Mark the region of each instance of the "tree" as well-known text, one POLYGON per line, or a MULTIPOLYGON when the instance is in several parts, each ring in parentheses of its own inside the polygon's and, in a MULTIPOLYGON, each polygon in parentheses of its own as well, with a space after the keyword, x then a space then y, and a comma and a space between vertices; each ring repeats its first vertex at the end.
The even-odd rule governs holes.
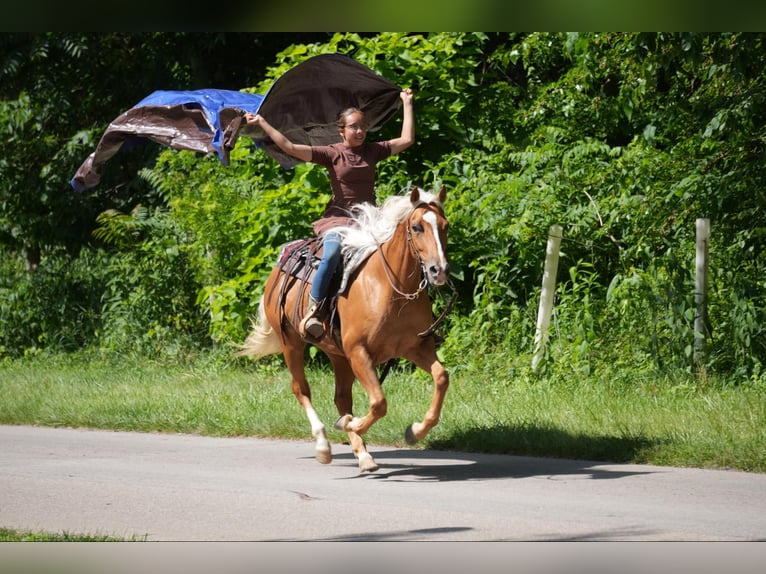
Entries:
POLYGON ((178 33, 13 33, 0 35, 0 224, 0 245, 24 254, 29 269, 37 268, 42 251, 60 246, 74 252, 90 241, 97 214, 108 208, 128 209, 139 202, 155 205, 163 200, 135 176, 140 166, 151 165, 160 150, 152 146, 114 159, 99 188, 83 196, 72 192, 68 179, 94 147, 109 121, 154 90, 211 87, 238 89, 256 82, 276 52, 295 41, 312 41, 326 34, 178 33))

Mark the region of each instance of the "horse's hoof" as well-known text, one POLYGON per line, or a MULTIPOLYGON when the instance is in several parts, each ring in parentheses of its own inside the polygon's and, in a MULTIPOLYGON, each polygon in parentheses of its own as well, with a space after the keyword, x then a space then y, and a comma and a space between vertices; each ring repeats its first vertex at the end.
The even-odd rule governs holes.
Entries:
POLYGON ((417 444, 418 440, 414 433, 413 426, 412 424, 406 428, 405 433, 405 440, 407 444, 411 446, 417 444))
POLYGON ((331 463, 332 459, 332 455, 331 450, 321 450, 317 449, 315 452, 315 456, 317 461, 322 464, 327 464, 331 463))
POLYGON ((342 431, 346 431, 346 428, 353 418, 352 414, 347 414, 339 417, 334 424, 334 429, 342 431))
POLYGON ((367 453, 363 453, 359 458, 359 466, 360 472, 373 472, 378 470, 379 468, 378 464, 374 461, 373 457, 367 453))

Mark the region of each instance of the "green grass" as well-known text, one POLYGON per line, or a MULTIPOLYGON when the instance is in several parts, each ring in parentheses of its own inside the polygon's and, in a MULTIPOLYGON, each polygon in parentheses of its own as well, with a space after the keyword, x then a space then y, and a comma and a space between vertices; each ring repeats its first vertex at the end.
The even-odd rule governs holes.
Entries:
POLYGON ((135 537, 127 538, 96 534, 96 535, 72 533, 65 531, 61 533, 53 533, 45 531, 34 532, 30 531, 22 531, 4 528, 0 528, 0 542, 102 542, 145 541, 147 538, 135 537))
MULTIPOLYGON (((677 380, 655 374, 582 376, 576 383, 520 373, 491 364, 483 372, 454 368, 441 422, 420 446, 427 448, 711 468, 727 468, 766 473, 766 393, 761 385, 734 385, 689 377, 677 380)), ((0 362, 0 423, 188 433, 218 436, 257 436, 311 440, 308 421, 290 391, 290 376, 277 360, 263 364, 204 362, 186 365, 59 356, 0 362)), ((402 366, 391 373, 383 385, 389 402, 388 414, 365 435, 368 444, 404 446, 403 431, 413 421, 420 420, 430 401, 433 386, 428 375, 402 366)), ((331 441, 344 441, 345 435, 331 428, 337 414, 333 403, 332 375, 328 368, 313 367, 309 372, 315 407, 326 424, 331 441)), ((366 397, 358 384, 355 388, 355 414, 366 413, 366 397)))

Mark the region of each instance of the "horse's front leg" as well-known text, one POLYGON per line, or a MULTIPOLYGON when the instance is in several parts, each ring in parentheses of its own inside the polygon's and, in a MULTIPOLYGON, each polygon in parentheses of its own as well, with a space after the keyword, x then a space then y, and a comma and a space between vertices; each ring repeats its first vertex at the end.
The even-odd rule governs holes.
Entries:
MULTIPOLYGON (((355 378, 354 372, 345 357, 331 355, 330 359, 333 366, 335 378, 335 394, 334 399, 336 407, 340 416, 335 426, 339 430, 344 430, 343 424, 353 419, 352 411, 353 405, 352 389, 355 378)), ((372 472, 380 468, 367 450, 363 439, 358 433, 346 430, 353 453, 357 459, 360 471, 372 472)))
POLYGON ((382 390, 375 366, 370 356, 364 347, 358 346, 347 353, 350 365, 356 377, 367 393, 369 402, 369 411, 365 416, 358 418, 353 416, 349 413, 344 414, 336 423, 336 427, 347 432, 353 432, 361 435, 365 434, 374 423, 385 415, 387 411, 387 402, 382 390))
POLYGON ((425 340, 415 353, 407 357, 411 361, 424 370, 430 373, 434 382, 434 392, 430 406, 422 421, 411 424, 405 431, 405 439, 408 444, 412 445, 423 439, 433 427, 437 425, 439 421, 445 396, 449 385, 449 377, 448 373, 436 356, 435 347, 432 340, 425 340))

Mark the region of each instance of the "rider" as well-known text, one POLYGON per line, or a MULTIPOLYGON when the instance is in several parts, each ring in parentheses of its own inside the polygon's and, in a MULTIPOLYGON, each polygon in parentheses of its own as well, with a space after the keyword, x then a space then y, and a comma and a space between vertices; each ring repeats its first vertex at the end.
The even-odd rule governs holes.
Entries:
POLYGON ((377 162, 406 149, 414 143, 415 137, 412 89, 408 88, 399 93, 403 104, 403 119, 400 137, 381 142, 365 143, 368 127, 362 111, 357 108, 347 108, 340 113, 336 122, 342 142, 325 146, 313 146, 294 143, 266 121, 262 116, 249 113, 245 116, 248 124, 259 126, 265 133, 282 151, 303 161, 323 165, 329 172, 332 196, 322 217, 312 224, 317 237, 323 237, 323 255, 312 284, 307 311, 299 326, 299 331, 303 337, 309 336, 318 339, 324 334, 324 325, 317 315, 328 293, 330 282, 341 257, 341 238, 334 228, 351 223, 350 211, 354 205, 366 202, 375 204, 375 167, 377 162))

